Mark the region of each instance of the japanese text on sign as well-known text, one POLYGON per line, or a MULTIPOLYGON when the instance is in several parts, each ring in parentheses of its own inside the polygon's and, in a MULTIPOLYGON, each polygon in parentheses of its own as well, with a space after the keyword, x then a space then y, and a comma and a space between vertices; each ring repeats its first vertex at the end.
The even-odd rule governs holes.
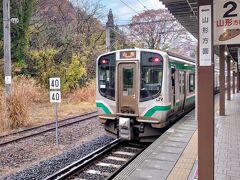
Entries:
POLYGON ((204 6, 200 6, 199 9, 199 44, 200 42, 199 49, 199 55, 200 53, 199 60, 199 65, 202 66, 211 66, 212 45, 212 30, 211 26, 212 22, 211 13, 211 7, 210 5, 206 5, 204 6))
POLYGON ((230 0, 232 1, 226 0, 214 0, 214 45, 236 44, 239 44, 240 38, 240 1, 238 0, 230 0))

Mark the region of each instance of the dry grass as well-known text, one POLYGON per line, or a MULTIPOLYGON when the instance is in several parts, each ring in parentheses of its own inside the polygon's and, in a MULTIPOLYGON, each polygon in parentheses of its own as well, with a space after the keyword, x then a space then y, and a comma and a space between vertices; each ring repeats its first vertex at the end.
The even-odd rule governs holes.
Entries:
MULTIPOLYGON (((12 129, 22 127, 28 126, 32 126, 47 123, 55 119, 54 114, 54 104, 49 102, 49 94, 48 90, 39 87, 33 79, 25 77, 18 77, 13 80, 12 94, 9 105, 10 104, 9 108, 8 115, 10 115, 10 120, 6 121, 7 120, 1 117, 4 117, 4 100, 3 91, 0 89, 0 124, 0 132, 4 131, 8 128, 12 129)), ((78 115, 85 112, 89 112, 95 109, 95 82, 91 82, 87 87, 75 90, 74 92, 63 97, 58 109, 59 119, 71 116, 78 115)))
POLYGON ((4 119, 2 123, 4 128, 2 129, 9 128, 13 129, 25 126, 29 124, 29 109, 33 103, 34 102, 40 102, 43 97, 44 97, 42 92, 41 92, 40 88, 33 79, 24 76, 20 76, 13 79, 11 96, 10 96, 8 100, 8 104, 7 108, 1 108, 1 114, 5 115, 10 118, 8 118, 7 123, 4 123, 4 119))
POLYGON ((82 102, 86 102, 95 103, 96 86, 95 82, 93 80, 92 82, 87 85, 87 86, 76 90, 71 94, 69 96, 69 101, 72 102, 77 103, 82 102))
POLYGON ((6 115, 4 110, 5 108, 5 102, 4 93, 2 88, 0 88, 0 131, 1 131, 5 130, 7 126, 6 115))
MULTIPOLYGON (((62 96, 62 101, 58 106, 58 111, 59 119, 62 119, 70 116, 79 115, 79 114, 96 110, 95 103, 95 82, 90 82, 86 87, 82 88, 80 88, 69 94, 62 96)), ((31 124, 41 124, 46 123, 55 119, 55 117, 54 104, 50 103, 49 100, 47 102, 41 103, 34 103, 32 107, 31 108, 31 115, 30 120, 31 124)))

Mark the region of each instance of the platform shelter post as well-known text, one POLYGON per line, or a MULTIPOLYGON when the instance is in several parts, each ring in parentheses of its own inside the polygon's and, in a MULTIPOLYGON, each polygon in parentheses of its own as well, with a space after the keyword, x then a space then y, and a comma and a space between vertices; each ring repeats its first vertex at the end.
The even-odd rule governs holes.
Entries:
POLYGON ((227 56, 227 100, 231 100, 231 77, 230 62, 230 56, 227 56))
POLYGON ((225 45, 220 45, 220 53, 219 51, 220 57, 220 79, 219 77, 220 81, 220 99, 219 103, 221 104, 219 104, 220 110, 220 116, 225 116, 225 53, 224 55, 225 49, 225 45))
POLYGON ((214 67, 213 44, 213 0, 198 0, 198 11, 199 33, 198 40, 199 46, 197 74, 198 72, 198 83, 197 94, 198 98, 197 105, 198 135, 198 178, 202 180, 214 180, 214 92, 214 67))

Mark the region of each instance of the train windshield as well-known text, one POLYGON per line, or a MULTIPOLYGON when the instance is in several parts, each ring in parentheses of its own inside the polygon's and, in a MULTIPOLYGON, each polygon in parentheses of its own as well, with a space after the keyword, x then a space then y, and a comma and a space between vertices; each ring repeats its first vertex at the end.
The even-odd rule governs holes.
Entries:
POLYGON ((141 72, 140 97, 140 101, 147 101, 147 100, 156 98, 160 94, 162 85, 163 71, 163 59, 159 54, 148 52, 142 52, 141 55, 141 72))
POLYGON ((99 91, 101 95, 109 99, 114 100, 115 100, 115 78, 116 54, 114 53, 104 56, 103 56, 99 59, 98 64, 99 71, 98 76, 98 81, 99 91))

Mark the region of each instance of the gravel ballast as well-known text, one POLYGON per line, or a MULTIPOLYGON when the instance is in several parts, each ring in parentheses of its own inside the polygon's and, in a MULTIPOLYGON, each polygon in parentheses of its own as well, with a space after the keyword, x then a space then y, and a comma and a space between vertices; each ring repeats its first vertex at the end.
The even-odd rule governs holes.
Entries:
POLYGON ((51 158, 45 161, 43 161, 25 170, 16 173, 5 177, 4 180, 17 180, 38 179, 43 179, 64 167, 85 156, 90 153, 107 144, 112 141, 113 141, 113 138, 106 135, 94 139, 93 141, 92 141, 74 148, 59 155, 51 158))

